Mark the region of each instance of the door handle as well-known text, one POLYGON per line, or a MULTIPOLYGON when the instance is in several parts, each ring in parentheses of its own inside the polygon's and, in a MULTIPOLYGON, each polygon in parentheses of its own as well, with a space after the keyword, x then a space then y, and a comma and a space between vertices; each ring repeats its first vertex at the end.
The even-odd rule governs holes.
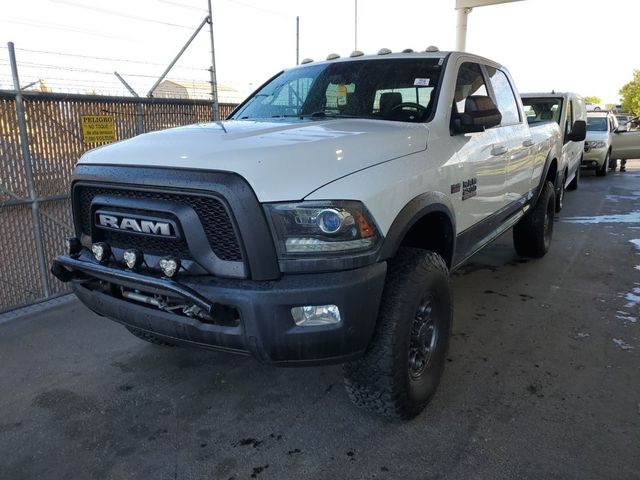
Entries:
POLYGON ((508 150, 505 146, 494 146, 491 151, 491 154, 494 156, 500 156, 506 154, 508 150))
POLYGON ((534 145, 534 143, 532 139, 528 139, 524 141, 523 141, 522 145, 525 147, 530 147, 534 145))

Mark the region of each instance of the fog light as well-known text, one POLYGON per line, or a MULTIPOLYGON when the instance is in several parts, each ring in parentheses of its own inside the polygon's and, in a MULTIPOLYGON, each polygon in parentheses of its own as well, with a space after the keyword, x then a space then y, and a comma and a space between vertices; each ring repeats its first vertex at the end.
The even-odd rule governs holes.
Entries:
POLYGON ((68 255, 75 258, 79 255, 82 249, 82 245, 80 239, 76 237, 70 237, 66 239, 66 246, 68 255))
POLYGON ((133 270, 139 268, 142 264, 144 260, 144 255, 140 250, 134 249, 128 249, 124 251, 123 256, 125 262, 128 268, 133 270))
POLYGON ((336 305, 323 305, 319 306, 307 306, 295 307, 291 309, 291 314, 297 326, 312 326, 336 324, 341 321, 339 309, 336 305))
POLYGON ((97 261, 102 262, 107 261, 111 254, 111 250, 109 245, 103 242, 97 242, 92 245, 92 252, 94 256, 97 261))
POLYGON ((175 257, 165 257, 159 260, 159 265, 165 276, 172 278, 179 271, 181 264, 179 259, 175 257))

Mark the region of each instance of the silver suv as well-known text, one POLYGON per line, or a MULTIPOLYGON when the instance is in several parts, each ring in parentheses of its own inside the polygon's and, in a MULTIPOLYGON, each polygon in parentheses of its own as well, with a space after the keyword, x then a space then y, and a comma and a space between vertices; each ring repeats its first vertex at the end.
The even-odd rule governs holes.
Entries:
POLYGON ((582 163, 583 168, 596 170, 596 176, 606 176, 610 160, 612 147, 612 141, 614 133, 618 127, 618 124, 615 116, 608 112, 587 112, 587 132, 582 163))

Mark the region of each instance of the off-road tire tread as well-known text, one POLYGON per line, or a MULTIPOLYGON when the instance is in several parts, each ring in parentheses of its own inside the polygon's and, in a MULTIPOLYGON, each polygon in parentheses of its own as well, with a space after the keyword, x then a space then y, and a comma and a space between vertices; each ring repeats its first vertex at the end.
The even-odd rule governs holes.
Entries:
POLYGON ((544 245, 543 233, 544 227, 544 220, 548 203, 552 201, 555 207, 555 193, 553 185, 549 180, 544 185, 541 193, 535 205, 513 228, 513 240, 516 251, 519 256, 535 258, 540 258, 546 254, 547 250, 544 245))
MULTIPOLYGON (((448 278, 449 272, 446 264, 441 256, 433 252, 414 248, 402 247, 389 265, 386 282, 375 331, 368 348, 363 357, 357 360, 343 365, 345 387, 350 398, 354 404, 369 411, 393 418, 412 418, 422 411, 430 398, 412 408, 407 408, 407 393, 403 387, 402 377, 408 373, 392 367, 403 360, 398 356, 403 353, 401 348, 394 348, 394 342, 399 340, 394 333, 397 322, 407 319, 398 318, 396 313, 400 306, 411 300, 407 287, 410 283, 419 284, 420 275, 414 274, 420 269, 439 272, 448 278)), ((450 310, 454 302, 450 301, 450 310)))

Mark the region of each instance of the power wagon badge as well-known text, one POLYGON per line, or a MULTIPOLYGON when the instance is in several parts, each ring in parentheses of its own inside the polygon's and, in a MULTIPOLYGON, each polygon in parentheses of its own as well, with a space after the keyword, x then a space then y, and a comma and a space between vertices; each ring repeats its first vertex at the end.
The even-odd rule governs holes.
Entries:
POLYGON ((463 201, 476 196, 477 192, 477 182, 476 177, 468 180, 463 181, 462 186, 462 199, 463 201))

